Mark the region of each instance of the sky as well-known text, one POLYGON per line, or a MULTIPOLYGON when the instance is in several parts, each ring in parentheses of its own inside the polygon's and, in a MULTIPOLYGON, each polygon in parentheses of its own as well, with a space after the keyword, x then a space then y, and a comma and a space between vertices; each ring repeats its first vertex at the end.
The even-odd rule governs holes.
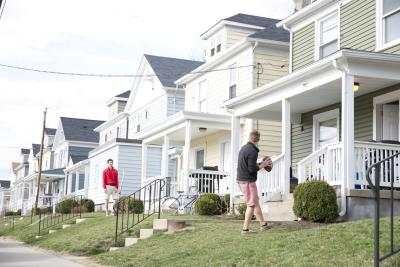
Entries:
MULTIPOLYGON (((202 59, 203 45, 200 35, 221 19, 240 13, 283 19, 293 12, 293 0, 205 0, 201 1, 185 0, 149 0, 143 1, 121 0, 7 0, 0 21, 0 64, 54 71, 81 73, 120 74, 135 74, 143 54, 148 54, 197 60, 202 59)), ((47 127, 57 128, 59 116, 103 120, 107 120, 107 109, 105 104, 112 96, 131 89, 134 78, 106 78, 66 76, 16 70, 0 66, 0 179, 10 176, 11 161, 19 161, 21 147, 30 148, 32 143, 40 143, 42 121, 44 108, 48 108, 47 127)))

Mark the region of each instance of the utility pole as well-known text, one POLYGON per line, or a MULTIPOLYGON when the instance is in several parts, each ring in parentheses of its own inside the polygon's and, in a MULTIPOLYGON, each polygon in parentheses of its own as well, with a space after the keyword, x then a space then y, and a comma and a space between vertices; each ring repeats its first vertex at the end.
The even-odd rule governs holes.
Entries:
POLYGON ((42 164, 44 145, 44 137, 45 133, 46 121, 47 108, 45 108, 44 115, 42 132, 41 143, 40 151, 39 164, 39 170, 37 184, 37 190, 35 204, 35 214, 36 214, 38 206, 39 194, 40 188, 40 184, 42 172, 42 164))

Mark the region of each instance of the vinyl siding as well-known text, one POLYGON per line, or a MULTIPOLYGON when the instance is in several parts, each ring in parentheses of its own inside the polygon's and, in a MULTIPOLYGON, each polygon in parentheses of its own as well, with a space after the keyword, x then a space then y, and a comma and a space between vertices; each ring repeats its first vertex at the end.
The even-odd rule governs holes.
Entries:
POLYGON ((277 156, 281 154, 282 132, 281 122, 268 121, 260 120, 253 120, 254 129, 260 131, 260 141, 259 143, 260 155, 264 156, 265 155, 273 156, 277 156))
POLYGON ((315 23, 312 23, 293 33, 292 59, 292 70, 294 71, 304 67, 313 63, 314 62, 315 44, 315 23))
MULTIPOLYGON (((292 165, 296 168, 298 162, 312 153, 313 131, 313 116, 320 113, 338 108, 340 109, 340 103, 331 105, 324 108, 305 113, 301 115, 301 125, 292 125, 292 165), (301 130, 302 126, 304 130, 301 130)), ((394 86, 382 89, 372 93, 355 98, 355 120, 354 133, 356 141, 368 141, 373 139, 373 98, 380 95, 388 93, 392 91, 400 89, 400 84, 394 86)), ((339 131, 341 127, 341 123, 340 121, 339 131)))
POLYGON ((186 97, 182 96, 176 95, 178 96, 168 96, 167 111, 167 116, 170 116, 174 114, 183 110, 184 110, 185 98, 186 97))
POLYGON ((288 74, 288 55, 284 57, 285 56, 280 56, 271 54, 266 51, 257 51, 254 56, 254 64, 256 65, 256 69, 254 72, 254 77, 253 88, 257 88, 275 80, 283 76, 288 74), (258 65, 259 62, 262 65, 258 65))
POLYGON ((232 46, 241 41, 245 38, 256 31, 252 30, 248 30, 230 27, 226 27, 226 49, 230 48, 232 46))
POLYGON ((400 44, 398 45, 397 45, 382 51, 383 53, 387 53, 400 55, 400 44))
POLYGON ((161 174, 162 151, 162 147, 148 147, 147 152, 147 177, 151 177, 160 176, 161 174))
POLYGON ((141 146, 119 146, 118 161, 118 165, 120 186, 122 190, 122 195, 127 195, 132 193, 141 188, 141 155, 142 151, 141 146))

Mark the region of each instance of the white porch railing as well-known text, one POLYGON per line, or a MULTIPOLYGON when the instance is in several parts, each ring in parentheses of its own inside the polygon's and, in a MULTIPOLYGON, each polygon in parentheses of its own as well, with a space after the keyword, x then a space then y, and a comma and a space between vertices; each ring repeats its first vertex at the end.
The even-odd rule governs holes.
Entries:
POLYGON ((177 196, 178 194, 178 185, 177 178, 175 177, 167 177, 159 176, 155 176, 153 177, 148 177, 143 181, 142 186, 142 187, 147 185, 156 180, 160 179, 164 180, 165 178, 165 184, 166 196, 177 196))
MULTIPOLYGON (((341 157, 342 147, 341 143, 330 145, 328 145, 313 153, 298 163, 298 169, 299 183, 305 182, 307 180, 321 180, 326 181, 331 185, 340 185, 343 179, 341 171, 342 163, 341 157)), ((355 141, 354 146, 354 164, 355 168, 354 172, 355 176, 350 178, 353 180, 347 182, 355 187, 352 189, 365 189, 369 183, 366 180, 366 175, 368 167, 375 163, 400 151, 400 145, 377 143, 355 141)), ((387 175, 384 174, 388 172, 389 165, 381 170, 382 177, 381 186, 390 186, 390 181, 387 175)), ((400 182, 399 178, 396 178, 394 187, 400 187, 400 182)), ((395 177, 398 177, 399 172, 399 165, 395 169, 395 177)), ((396 159, 395 163, 398 163, 399 159, 396 159)))
POLYGON ((229 181, 230 177, 228 172, 215 171, 205 170, 189 170, 189 187, 196 187, 197 191, 201 193, 213 193, 217 194, 222 195, 229 193, 228 179, 229 181))
POLYGON ((273 161, 273 169, 269 172, 262 170, 258 172, 257 182, 258 194, 264 203, 269 195, 270 196, 275 193, 283 193, 283 180, 282 182, 283 177, 284 159, 284 154, 282 154, 271 161, 273 161))

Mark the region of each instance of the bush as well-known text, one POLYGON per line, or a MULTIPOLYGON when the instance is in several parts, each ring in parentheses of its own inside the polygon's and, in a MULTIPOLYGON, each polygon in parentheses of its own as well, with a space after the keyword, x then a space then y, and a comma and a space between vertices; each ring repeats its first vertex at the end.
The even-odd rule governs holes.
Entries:
POLYGON ((195 210, 197 214, 202 215, 218 215, 222 214, 223 201, 221 199, 218 195, 210 193, 209 193, 201 195, 196 201, 195 204, 195 210))
POLYGON ((79 204, 75 199, 71 198, 72 199, 67 199, 61 202, 56 205, 56 212, 59 213, 68 214, 72 212, 72 208, 73 208, 80 205, 79 204))
POLYGON ((85 212, 94 212, 95 206, 95 204, 93 200, 89 199, 82 199, 81 204, 86 210, 85 212))
POLYGON ((236 210, 236 216, 238 219, 242 219, 242 221, 245 217, 246 209, 247 209, 247 205, 244 203, 240 203, 242 204, 237 205, 236 210))
POLYGON ((294 193, 294 203, 293 210, 296 216, 309 221, 318 222, 331 223, 335 222, 338 215, 338 208, 336 194, 334 189, 327 183, 323 181, 317 181, 313 180, 298 185, 294 193))
POLYGON ((142 200, 138 199, 129 198, 129 205, 128 202, 128 197, 121 197, 119 201, 121 203, 119 204, 120 210, 125 210, 123 211, 128 212, 128 207, 130 213, 141 214, 143 213, 144 209, 144 204, 142 200))
POLYGON ((7 211, 5 214, 5 216, 15 216, 16 214, 16 212, 12 211, 7 211))
POLYGON ((222 198, 222 213, 227 213, 225 212, 229 211, 230 201, 230 194, 225 194, 222 198))
POLYGON ((15 215, 20 216, 21 216, 22 211, 20 210, 22 209, 18 209, 15 215))

